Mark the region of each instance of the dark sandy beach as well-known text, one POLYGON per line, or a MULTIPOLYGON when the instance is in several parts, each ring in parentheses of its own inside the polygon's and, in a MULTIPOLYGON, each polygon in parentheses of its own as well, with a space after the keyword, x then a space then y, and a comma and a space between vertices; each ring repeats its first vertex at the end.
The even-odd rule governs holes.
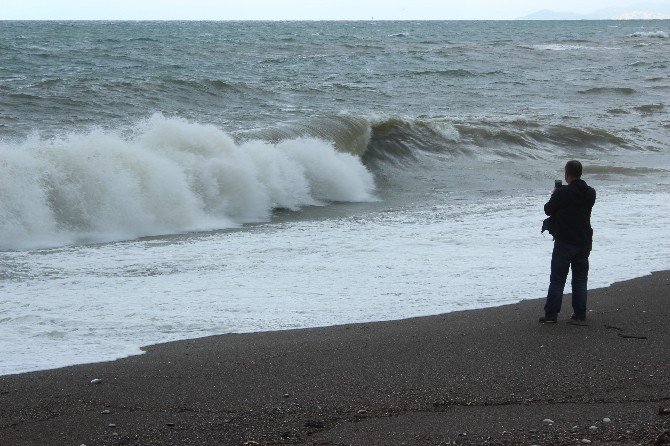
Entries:
POLYGON ((397 321, 280 332, 216 336, 147 347, 146 354, 116 361, 0 377, 0 445, 168 445, 317 444, 321 445, 560 444, 670 444, 661 434, 670 427, 670 415, 659 415, 659 406, 670 408, 670 272, 666 271, 589 292, 589 320, 582 324, 569 323, 569 296, 558 324, 544 326, 536 322, 543 304, 539 299, 508 306, 397 321))

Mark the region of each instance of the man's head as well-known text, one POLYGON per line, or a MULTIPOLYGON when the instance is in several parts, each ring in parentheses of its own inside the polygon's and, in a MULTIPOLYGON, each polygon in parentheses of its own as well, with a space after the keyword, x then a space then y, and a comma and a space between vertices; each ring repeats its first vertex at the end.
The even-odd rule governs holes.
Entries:
POLYGON ((565 168, 565 179, 568 184, 573 181, 581 178, 583 169, 582 165, 579 161, 575 160, 571 160, 566 163, 565 168))

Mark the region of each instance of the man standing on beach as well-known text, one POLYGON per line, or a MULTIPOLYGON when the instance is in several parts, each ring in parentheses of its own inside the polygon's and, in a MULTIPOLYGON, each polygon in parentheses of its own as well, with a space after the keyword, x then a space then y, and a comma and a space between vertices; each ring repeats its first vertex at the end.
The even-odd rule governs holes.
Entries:
POLYGON ((561 309, 563 293, 569 269, 572 268, 572 302, 573 312, 571 319, 581 321, 586 319, 587 286, 589 266, 589 257, 592 247, 592 236, 593 232, 590 222, 591 212, 596 199, 596 191, 582 180, 582 165, 579 161, 571 160, 565 164, 565 179, 568 185, 555 188, 550 199, 544 206, 544 211, 551 219, 551 231, 554 236, 554 246, 552 256, 550 281, 545 308, 545 315, 539 319, 543 323, 555 323, 561 309))

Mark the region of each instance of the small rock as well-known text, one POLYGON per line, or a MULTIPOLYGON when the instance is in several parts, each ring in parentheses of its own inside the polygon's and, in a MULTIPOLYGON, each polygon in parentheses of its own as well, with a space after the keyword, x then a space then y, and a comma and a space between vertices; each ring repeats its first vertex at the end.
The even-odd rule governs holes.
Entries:
POLYGON ((169 422, 165 424, 169 427, 174 427, 175 425, 175 423, 173 422, 169 422))
POLYGON ((461 433, 459 433, 458 436, 465 437, 467 436, 467 433, 465 432, 461 433))
POLYGON ((111 423, 107 425, 109 426, 107 427, 111 428, 115 428, 116 426, 116 424, 111 423))
POLYGON ((571 430, 574 432, 578 430, 579 430, 579 426, 577 425, 573 426, 572 426, 571 430))
POLYGON ((288 398, 291 396, 289 395, 291 394, 287 393, 283 395, 284 398, 288 398))
POLYGON ((591 440, 586 439, 583 439, 582 438, 581 443, 586 444, 591 444, 591 440))
POLYGON ((604 419, 603 417, 603 422, 606 423, 610 423, 611 421, 611 419, 607 417, 605 417, 604 419))
POLYGON ((588 428, 592 431, 594 431, 598 429, 595 425, 594 425, 593 425, 588 428))
POLYGON ((96 378, 96 379, 91 380, 91 384, 100 384, 102 383, 102 379, 100 379, 96 378))
POLYGON ((101 414, 111 414, 111 411, 107 409, 106 409, 102 411, 101 414))
POLYGON ((554 424, 554 421, 550 419, 546 418, 548 419, 544 419, 543 422, 543 423, 554 424))
POLYGON ((357 414, 366 414, 367 412, 367 410, 363 409, 361 409, 357 411, 357 414))

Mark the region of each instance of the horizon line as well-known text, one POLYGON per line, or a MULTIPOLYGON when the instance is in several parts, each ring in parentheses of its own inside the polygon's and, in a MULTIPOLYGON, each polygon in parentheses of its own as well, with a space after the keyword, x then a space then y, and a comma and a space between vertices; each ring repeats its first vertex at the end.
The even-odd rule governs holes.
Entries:
POLYGON ((293 19, 271 18, 232 18, 228 19, 178 18, 64 18, 12 18, 8 19, 0 18, 0 22, 17 22, 28 21, 51 22, 305 22, 446 22, 450 21, 469 22, 510 22, 514 21, 541 22, 590 21, 616 21, 623 22, 646 21, 670 21, 670 18, 634 18, 630 19, 622 18, 575 18, 553 19, 531 18, 519 17, 521 18, 493 19, 494 18, 481 19, 446 18, 434 19, 419 18, 383 19, 378 19, 372 18, 368 19, 358 18, 346 19, 315 19, 299 18, 293 19))

